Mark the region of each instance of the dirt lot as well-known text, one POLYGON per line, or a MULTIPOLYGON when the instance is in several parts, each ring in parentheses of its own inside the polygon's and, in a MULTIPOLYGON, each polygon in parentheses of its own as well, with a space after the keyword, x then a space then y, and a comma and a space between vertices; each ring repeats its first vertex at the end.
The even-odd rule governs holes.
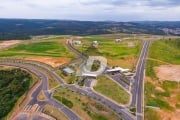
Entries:
POLYGON ((0 65, 0 70, 3 70, 12 69, 16 67, 6 66, 0 65))
POLYGON ((24 58, 27 60, 31 60, 40 62, 53 66, 51 67, 56 67, 69 62, 71 60, 67 58, 57 58, 43 57, 39 57, 35 56, 37 57, 32 57, 24 58))
POLYGON ((180 65, 162 65, 158 67, 155 67, 156 74, 159 79, 162 80, 178 81, 180 80, 180 65))
POLYGON ((1 43, 0 44, 0 49, 3 49, 17 44, 21 42, 18 40, 11 40, 9 41, 4 41, 1 43))
POLYGON ((176 110, 173 112, 165 112, 161 110, 158 111, 161 118, 161 120, 179 120, 180 116, 180 110, 176 110))

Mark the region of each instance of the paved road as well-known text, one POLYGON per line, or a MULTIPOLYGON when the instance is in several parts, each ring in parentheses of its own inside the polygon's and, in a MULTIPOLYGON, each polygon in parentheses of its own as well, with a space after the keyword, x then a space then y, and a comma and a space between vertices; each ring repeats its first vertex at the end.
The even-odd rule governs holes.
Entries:
MULTIPOLYGON (((90 88, 89 88, 92 81, 93 80, 89 80, 85 82, 86 89, 85 87, 85 89, 81 89, 77 87, 79 86, 73 85, 68 87, 73 91, 78 92, 84 95, 86 95, 99 101, 105 105, 109 107, 114 110, 115 110, 116 113, 120 114, 123 118, 125 120, 135 120, 135 116, 134 116, 130 113, 129 112, 124 106, 119 105, 119 104, 114 102, 109 99, 105 98, 105 97, 100 95, 95 92, 90 88)), ((83 59, 84 63, 87 59, 89 57, 83 54, 77 50, 71 45, 71 41, 67 40, 67 45, 69 48, 71 50, 76 54, 83 59)), ((126 89, 124 90, 128 90, 128 86, 124 84, 119 81, 119 78, 114 79, 117 80, 118 83, 126 89)), ((108 68, 109 67, 105 68, 108 69, 108 68)))
MULTIPOLYGON (((47 103, 50 103, 55 106, 61 111, 71 120, 80 120, 80 117, 73 112, 68 108, 62 104, 53 99, 51 96, 52 92, 51 94, 48 90, 48 79, 46 75, 42 73, 35 69, 34 68, 34 67, 19 63, 17 63, 11 62, 13 63, 9 62, 11 61, 5 62, 0 61, 0 65, 14 66, 17 67, 25 69, 35 74, 41 78, 42 82, 40 86, 38 86, 36 90, 32 93, 31 98, 32 98, 28 104, 28 105, 32 105, 37 104, 40 102, 37 99, 37 97, 41 90, 43 91, 47 99, 48 99, 47 103)), ((53 76, 57 78, 57 75, 55 75, 53 76)))
POLYGON ((146 60, 147 55, 150 43, 150 41, 145 41, 144 45, 142 49, 141 53, 137 67, 136 73, 134 77, 134 80, 132 90, 131 89, 132 95, 132 100, 131 107, 136 107, 137 120, 143 120, 144 113, 143 108, 143 93, 144 77, 144 72, 146 60))
POLYGON ((84 87, 86 88, 82 89, 75 85, 69 85, 68 88, 70 88, 72 91, 80 93, 83 95, 86 95, 96 100, 97 100, 103 104, 107 106, 116 112, 116 113, 121 115, 124 120, 135 120, 135 116, 133 116, 133 115, 129 113, 127 109, 124 108, 126 107, 119 105, 120 104, 114 102, 109 99, 108 99, 105 97, 95 92, 90 88, 84 87))
POLYGON ((122 76, 118 74, 114 74, 116 75, 108 75, 108 77, 109 77, 118 83, 124 90, 128 92, 129 90, 129 85, 120 79, 121 77, 122 79, 122 76))

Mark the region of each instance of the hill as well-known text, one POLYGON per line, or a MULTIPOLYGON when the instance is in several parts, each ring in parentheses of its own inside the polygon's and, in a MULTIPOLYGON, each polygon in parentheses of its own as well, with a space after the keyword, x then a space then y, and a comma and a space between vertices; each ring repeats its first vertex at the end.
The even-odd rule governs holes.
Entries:
POLYGON ((32 36, 37 35, 52 35, 50 34, 57 35, 93 35, 100 34, 121 33, 127 33, 142 34, 140 33, 148 34, 167 35, 165 34, 176 35, 180 35, 180 22, 160 22, 152 21, 132 22, 118 22, 106 21, 102 22, 82 21, 78 21, 58 20, 53 20, 23 19, 0 19, 0 40, 21 39, 29 39, 31 35, 32 36))

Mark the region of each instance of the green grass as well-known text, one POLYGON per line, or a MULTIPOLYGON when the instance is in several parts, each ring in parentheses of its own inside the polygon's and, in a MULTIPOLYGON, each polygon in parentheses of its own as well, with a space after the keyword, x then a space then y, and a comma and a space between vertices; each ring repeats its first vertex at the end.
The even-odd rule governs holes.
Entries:
POLYGON ((83 39, 86 41, 90 41, 89 42, 95 41, 104 42, 110 41, 114 41, 114 39, 108 39, 110 38, 106 39, 108 38, 98 37, 88 37, 90 38, 87 37, 83 39))
POLYGON ((156 59, 154 60, 151 60, 151 59, 147 61, 146 68, 146 74, 147 76, 152 78, 153 79, 157 79, 154 69, 154 67, 167 63, 172 64, 180 64, 180 39, 173 39, 171 40, 165 40, 153 41, 150 47, 149 53, 148 57, 154 59, 156 59), (156 60, 158 60, 156 61, 155 60, 156 60))
POLYGON ((149 57, 152 58, 160 60, 166 62, 173 64, 180 64, 180 39, 174 39, 172 40, 162 40, 153 42, 150 48, 149 57))
MULTIPOLYGON (((108 38, 96 37, 92 37, 90 38, 84 38, 82 39, 83 43, 83 46, 79 47, 77 47, 77 49, 86 54, 90 56, 102 56, 108 59, 108 64, 112 66, 120 66, 130 68, 132 68, 132 63, 129 63, 127 59, 132 58, 137 58, 141 49, 141 45, 142 45, 140 41, 136 40, 125 40, 118 44, 115 43, 115 39, 108 38), (92 41, 97 41, 99 42, 99 46, 96 48, 92 47, 91 44, 92 41), (131 42, 135 43, 135 46, 133 47, 128 47, 127 43, 129 42, 131 42), (113 62, 113 60, 119 61, 117 62, 113 62)), ((134 63, 135 65, 135 62, 134 63)))
POLYGON ((68 107, 71 108, 73 107, 73 103, 69 100, 63 97, 58 96, 54 96, 54 98, 61 102, 68 107))
MULTIPOLYGON (((120 119, 118 115, 114 113, 111 109, 105 106, 101 103, 92 99, 87 96, 85 96, 75 92, 72 92, 71 90, 64 88, 63 90, 62 87, 58 87, 61 88, 56 92, 55 92, 53 96, 60 96, 65 98, 69 100, 73 103, 73 107, 71 109, 80 116, 84 120, 118 120, 120 119)), ((60 99, 59 101, 61 101, 60 99)))
POLYGON ((20 44, 17 46, 13 48, 7 49, 9 50, 0 51, 0 57, 4 57, 19 56, 19 57, 22 56, 40 56, 57 57, 66 57, 71 58, 73 57, 72 54, 69 53, 67 49, 63 44, 58 42, 58 41, 40 41, 36 42, 20 44))
POLYGON ((151 60, 147 60, 146 69, 146 76, 150 77, 154 79, 157 79, 156 72, 155 74, 154 68, 155 66, 159 66, 161 64, 159 62, 151 60))
POLYGON ((156 111, 152 109, 148 108, 146 108, 145 111, 145 115, 144 116, 145 120, 153 120, 151 119, 156 120, 160 120, 160 117, 156 111))
POLYGON ((180 104, 177 103, 176 106, 176 108, 180 109, 180 104))
POLYGON ((93 120, 108 120, 105 116, 101 115, 95 114, 90 113, 91 117, 92 115, 93 120))
POLYGON ((159 108, 172 111, 175 109, 173 107, 169 105, 170 104, 163 99, 166 97, 170 97, 170 91, 169 89, 176 85, 174 85, 170 87, 168 86, 172 84, 175 84, 167 81, 165 81, 165 83, 164 81, 160 87, 162 87, 165 91, 166 92, 161 92, 156 90, 155 88, 156 86, 149 82, 146 82, 145 85, 145 102, 147 106, 161 107, 159 108), (153 95, 152 94, 156 96, 154 97, 150 96, 153 95))
POLYGON ((178 85, 176 81, 164 81, 162 84, 162 88, 166 90, 172 89, 170 90, 174 89, 177 89, 178 87, 178 85))
POLYGON ((128 103, 130 98, 129 94, 125 91, 117 84, 113 81, 104 76, 100 76, 98 79, 98 83, 97 84, 94 88, 96 91, 112 99, 117 102, 122 104, 126 104, 128 103))
POLYGON ((108 40, 105 42, 99 43, 101 44, 97 47, 99 48, 96 48, 88 46, 83 46, 83 49, 86 54, 91 55, 100 55, 106 57, 113 58, 122 59, 127 56, 132 56, 136 57, 138 55, 140 48, 140 46, 138 45, 134 47, 129 47, 125 44, 117 44, 113 41, 108 40))
POLYGON ((159 108, 172 111, 175 109, 173 107, 169 105, 170 104, 165 101, 158 98, 149 98, 149 101, 145 104, 148 106, 161 107, 159 108))

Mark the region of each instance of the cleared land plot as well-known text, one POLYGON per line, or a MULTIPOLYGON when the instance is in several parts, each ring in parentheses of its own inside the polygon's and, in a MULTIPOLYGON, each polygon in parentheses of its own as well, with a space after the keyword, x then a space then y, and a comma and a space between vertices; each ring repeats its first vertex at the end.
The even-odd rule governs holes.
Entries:
POLYGON ((127 104, 129 101, 130 97, 128 93, 121 88, 118 84, 104 76, 102 76, 98 78, 98 80, 97 84, 94 88, 96 91, 108 97, 117 102, 121 104, 127 104))
POLYGON ((149 57, 150 58, 152 58, 160 60, 168 63, 175 64, 180 64, 180 39, 173 39, 169 40, 161 40, 153 42, 150 48, 149 57))
POLYGON ((128 68, 133 68, 136 63, 137 58, 140 51, 141 46, 141 42, 137 40, 123 40, 123 41, 119 43, 115 43, 115 39, 109 38, 93 37, 89 37, 91 38, 82 38, 83 46, 75 47, 78 49, 82 52, 91 56, 102 56, 107 58, 108 60, 108 64, 112 66, 120 66, 128 68), (91 44, 92 41, 98 41, 99 43, 98 47, 96 48, 92 47, 91 44), (136 46, 129 47, 128 44, 130 42, 131 42, 136 46))
POLYGON ((60 88, 53 96, 58 99, 61 103, 62 100, 63 104, 64 104, 69 107, 83 119, 86 120, 120 120, 120 117, 118 116, 112 111, 111 110, 100 103, 93 100, 86 96, 81 95, 71 91, 65 88, 59 87, 60 88))
POLYGON ((145 110, 145 119, 147 120, 151 120, 152 116, 154 116, 154 118, 158 120, 165 119, 177 120, 178 117, 179 119, 179 114, 178 114, 180 110, 179 106, 180 98, 179 96, 180 88, 178 85, 178 82, 174 79, 179 79, 179 67, 178 67, 180 63, 180 39, 169 39, 171 40, 166 40, 154 41, 151 46, 150 49, 148 63, 147 61, 146 74, 147 76, 145 86, 145 105, 150 106, 157 107, 161 108, 159 110, 151 109, 150 108, 146 109, 145 110), (175 64, 177 65, 172 65, 175 64))
POLYGON ((163 80, 178 81, 176 82, 180 81, 180 65, 161 65, 163 66, 155 67, 156 74, 159 79, 159 80, 163 80))
POLYGON ((43 62, 51 65, 55 67, 62 64, 69 62, 70 60, 74 58, 73 54, 68 51, 68 48, 66 48, 65 41, 64 39, 54 38, 50 38, 52 39, 38 40, 24 41, 24 42, 14 47, 15 48, 11 48, 4 50, 0 51, 0 57, 9 57, 24 58, 29 60, 33 60, 43 62))
POLYGON ((11 40, 9 41, 4 41, 0 43, 0 49, 2 49, 10 47, 19 43, 21 42, 18 40, 11 40))

